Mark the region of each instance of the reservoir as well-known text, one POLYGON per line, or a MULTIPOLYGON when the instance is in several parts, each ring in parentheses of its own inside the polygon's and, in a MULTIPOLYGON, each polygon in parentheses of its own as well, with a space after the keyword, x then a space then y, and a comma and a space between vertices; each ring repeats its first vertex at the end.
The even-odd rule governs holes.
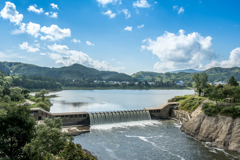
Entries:
MULTIPOLYGON (((122 123, 99 125, 95 125, 91 127, 91 132, 77 136, 75 138, 74 142, 81 144, 83 148, 87 149, 95 155, 101 160, 181 160, 222 160, 240 159, 240 155, 239 153, 227 151, 212 147, 208 147, 207 142, 200 142, 180 131, 180 124, 172 120, 149 120, 145 121, 139 121, 122 123)), ((194 90, 64 90, 57 92, 51 92, 51 95, 56 95, 56 97, 50 99, 53 104, 50 112, 54 113, 65 112, 79 112, 84 111, 89 112, 111 111, 132 110, 154 107, 157 107, 164 103, 169 99, 175 96, 190 94, 194 94, 194 90)))

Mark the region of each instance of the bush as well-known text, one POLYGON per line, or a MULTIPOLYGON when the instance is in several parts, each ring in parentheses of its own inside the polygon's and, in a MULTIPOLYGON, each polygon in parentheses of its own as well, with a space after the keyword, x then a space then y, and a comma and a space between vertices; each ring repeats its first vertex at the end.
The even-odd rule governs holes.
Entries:
POLYGON ((202 109, 206 115, 211 116, 215 116, 219 114, 232 117, 233 118, 240 117, 240 106, 218 106, 211 103, 204 103, 202 109))
POLYGON ((214 116, 218 115, 219 112, 220 114, 221 109, 222 111, 223 106, 218 106, 211 103, 204 103, 202 107, 202 109, 207 116, 214 116))
POLYGON ((7 95, 5 95, 3 99, 5 103, 6 102, 10 102, 11 100, 11 98, 7 95))
POLYGON ((37 105, 37 107, 41 108, 47 111, 50 111, 50 107, 48 107, 45 103, 41 102, 40 101, 37 105))
POLYGON ((180 100, 179 109, 189 112, 193 112, 196 108, 197 110, 197 108, 205 98, 204 97, 200 97, 190 96, 191 97, 187 96, 189 97, 185 100, 181 101, 180 100))

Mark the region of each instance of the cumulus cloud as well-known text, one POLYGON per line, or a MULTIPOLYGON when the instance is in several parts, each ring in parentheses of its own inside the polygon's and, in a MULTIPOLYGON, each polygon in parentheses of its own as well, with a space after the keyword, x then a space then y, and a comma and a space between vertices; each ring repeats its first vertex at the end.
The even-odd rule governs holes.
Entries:
POLYGON ((130 18, 131 16, 130 11, 127 9, 123 9, 122 11, 125 15, 126 19, 130 18))
POLYGON ((29 45, 28 42, 23 42, 23 44, 19 44, 20 49, 25 50, 27 50, 27 52, 35 52, 39 51, 39 48, 34 48, 34 47, 29 45))
POLYGON ((78 39, 75 39, 75 38, 71 40, 72 42, 76 43, 80 43, 82 42, 78 39))
MULTIPOLYGON (((103 6, 104 6, 110 3, 115 3, 119 0, 97 0, 97 2, 103 6)), ((118 3, 121 4, 121 1, 118 3)))
POLYGON ((123 29, 127 31, 132 31, 132 26, 128 26, 123 29))
POLYGON ((114 18, 117 14, 116 13, 112 13, 112 11, 110 10, 106 11, 108 12, 103 12, 101 13, 110 17, 108 18, 114 18))
POLYGON ((40 33, 39 33, 41 25, 40 27, 40 25, 35 23, 30 22, 27 24, 26 31, 27 33, 35 37, 36 39, 39 35, 40 37, 40 33))
POLYGON ((207 64, 205 68, 208 69, 214 67, 218 67, 229 68, 233 67, 240 66, 240 48, 238 48, 240 47, 236 48, 230 52, 230 55, 228 60, 224 60, 220 62, 214 61, 213 61, 209 64, 207 64))
POLYGON ((26 29, 26 24, 25 23, 21 23, 19 26, 19 29, 16 29, 12 31, 12 34, 18 34, 25 33, 26 29))
POLYGON ((104 61, 101 62, 97 60, 94 60, 91 58, 86 54, 80 51, 73 50, 69 50, 67 46, 65 45, 59 45, 55 44, 51 46, 48 46, 49 49, 55 52, 58 52, 58 54, 54 53, 49 53, 50 58, 56 60, 56 64, 65 65, 63 66, 68 66, 76 63, 81 64, 85 66, 90 67, 101 70, 113 70, 118 71, 116 70, 124 69, 124 67, 115 68, 111 66, 108 62, 104 61))
POLYGON ((1 10, 0 14, 0 18, 1 17, 5 19, 9 19, 10 21, 11 22, 17 24, 15 25, 20 25, 21 22, 23 18, 23 16, 24 15, 20 14, 19 13, 16 9, 16 7, 14 3, 9 2, 5 2, 5 7, 1 10))
POLYGON ((87 46, 88 45, 90 45, 94 46, 94 44, 89 41, 86 41, 87 46))
POLYGON ((142 50, 146 49, 152 52, 152 54, 157 56, 161 60, 154 65, 155 71, 164 72, 171 71, 177 69, 185 69, 189 68, 198 69, 202 69, 203 67, 201 60, 205 59, 210 60, 216 57, 215 52, 211 48, 212 44, 211 42, 212 38, 210 36, 204 37, 199 34, 200 33, 195 32, 185 35, 183 30, 179 30, 179 35, 175 35, 174 33, 165 32, 165 34, 157 38, 156 40, 148 39, 143 40, 143 45, 141 46, 142 50))
POLYGON ((40 55, 47 55, 44 53, 40 53, 40 55))
POLYGON ((178 12, 178 14, 184 13, 184 11, 185 11, 183 7, 180 7, 180 8, 176 5, 174 5, 173 8, 173 10, 177 10, 178 12))
POLYGON ((146 1, 148 0, 138 0, 134 2, 133 3, 133 7, 134 7, 137 8, 135 7, 144 8, 149 8, 150 6, 150 4, 146 1))
POLYGON ((58 5, 53 3, 50 4, 53 9, 58 9, 59 11, 58 5))
POLYGON ((37 5, 35 4, 33 5, 32 5, 28 7, 28 11, 30 11, 40 14, 44 12, 43 8, 41 8, 37 9, 37 5))
POLYGON ((136 27, 139 28, 143 28, 144 26, 144 24, 141 25, 136 27))
POLYGON ((48 16, 49 14, 49 12, 45 12, 44 14, 48 16))
POLYGON ((57 18, 58 14, 57 12, 50 12, 50 13, 49 17, 56 18, 57 18))
POLYGON ((51 50, 59 53, 65 53, 70 49, 65 45, 57 45, 55 42, 54 44, 50 46, 51 45, 46 46, 51 50))
POLYGON ((56 25, 52 25, 49 27, 44 26, 41 28, 41 32, 47 35, 45 36, 41 36, 41 38, 39 39, 43 40, 47 40, 47 39, 51 41, 54 41, 62 39, 66 37, 71 37, 71 30, 69 29, 64 29, 66 28, 62 29, 60 28, 56 25))

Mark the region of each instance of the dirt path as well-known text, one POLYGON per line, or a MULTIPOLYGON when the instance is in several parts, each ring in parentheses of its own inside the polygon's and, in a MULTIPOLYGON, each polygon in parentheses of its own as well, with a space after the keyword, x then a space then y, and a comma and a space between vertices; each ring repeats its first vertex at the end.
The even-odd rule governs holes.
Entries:
POLYGON ((27 99, 26 98, 26 102, 24 103, 28 103, 32 105, 33 104, 35 104, 35 102, 31 101, 27 99))
POLYGON ((191 116, 192 118, 197 116, 198 115, 202 112, 202 107, 204 103, 207 103, 212 102, 208 99, 207 99, 203 101, 202 102, 194 112, 192 112, 191 116))

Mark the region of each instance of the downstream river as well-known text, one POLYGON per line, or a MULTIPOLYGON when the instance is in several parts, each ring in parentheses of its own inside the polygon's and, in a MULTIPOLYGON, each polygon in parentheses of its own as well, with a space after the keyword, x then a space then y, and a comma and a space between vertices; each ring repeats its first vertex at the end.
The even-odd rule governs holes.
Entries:
MULTIPOLYGON (((211 147, 208 147, 207 144, 196 140, 180 131, 180 124, 171 120, 152 120, 148 121, 142 121, 103 125, 91 126, 91 132, 78 136, 76 136, 74 142, 82 145, 82 147, 90 151, 101 160, 181 160, 223 160, 240 159, 240 154, 211 147)), ((194 90, 63 90, 65 91, 53 92, 49 95, 56 95, 56 97, 50 99, 53 104, 50 111, 54 113, 63 112, 79 112, 83 111, 92 112, 107 111, 130 110, 141 109, 151 107, 157 107, 164 103, 169 99, 178 95, 194 94, 194 90)))

